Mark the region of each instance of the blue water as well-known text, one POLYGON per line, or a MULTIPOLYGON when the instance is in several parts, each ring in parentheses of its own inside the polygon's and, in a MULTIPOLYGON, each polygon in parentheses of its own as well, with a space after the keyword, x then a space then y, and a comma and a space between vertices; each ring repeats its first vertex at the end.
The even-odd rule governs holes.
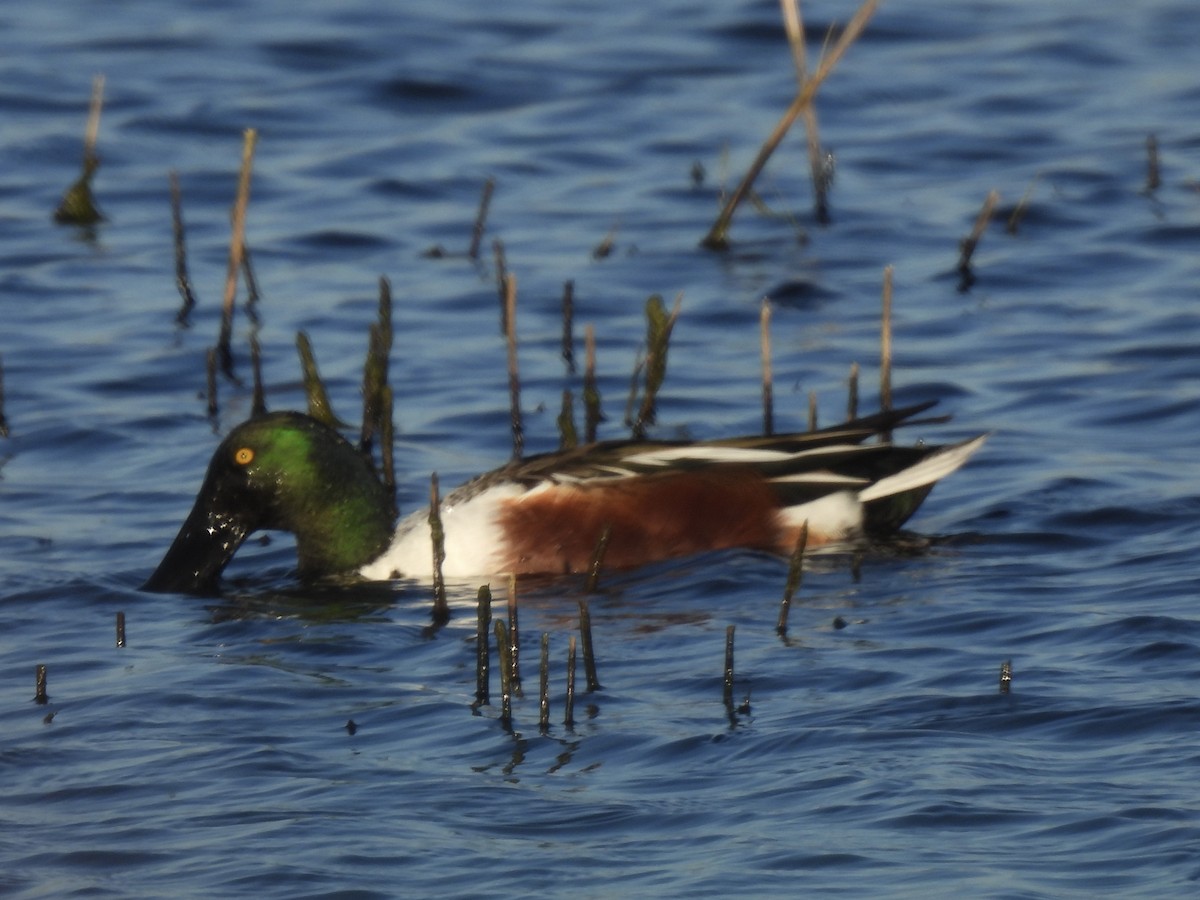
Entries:
MULTIPOLYGON (((0 894, 16 897, 789 896, 1194 896, 1200 876, 1200 620, 1197 616, 1200 215, 1200 22, 1190 2, 887 3, 820 92, 821 137, 837 159, 829 226, 816 222, 800 132, 779 149, 719 255, 697 245, 796 88, 776 3, 481 4, 59 2, 0 9, 0 349, 11 437, 0 440, 0 894), (508 398, 490 243, 501 238, 517 281, 527 450, 554 447, 562 388, 579 386, 559 358, 563 282, 575 281, 577 339, 594 324, 608 436, 618 436, 647 294, 684 295, 655 433, 703 437, 759 430, 758 305, 772 296, 777 428, 804 428, 810 390, 825 424, 844 416, 849 365, 862 365, 863 409, 875 405, 882 268, 893 264, 897 403, 938 397, 953 421, 903 435, 938 442, 994 432, 970 467, 938 488, 911 526, 933 540, 924 551, 811 560, 784 641, 774 631, 786 564, 761 554, 723 553, 609 577, 591 603, 602 690, 578 697, 574 728, 562 725, 567 640, 577 627, 578 582, 539 582, 521 588, 525 695, 504 728, 496 703, 474 710, 474 585, 455 586, 456 617, 430 635, 428 589, 412 584, 314 595, 295 583, 287 537, 243 549, 218 600, 138 593, 186 513, 219 433, 249 413, 248 319, 238 313, 234 348, 240 385, 221 379, 216 428, 204 410, 204 354, 216 337, 242 128, 260 132, 247 229, 257 279, 268 406, 302 406, 294 333, 308 331, 339 414, 356 422, 361 365, 381 274, 396 294, 397 455, 404 510, 424 504, 431 470, 446 488, 509 457, 508 398), (50 215, 77 171, 91 77, 107 76, 95 192, 107 220, 90 235, 53 225, 50 215), (190 270, 200 301, 189 328, 178 328, 167 173, 182 181, 190 270), (974 256, 974 285, 960 291, 957 249, 990 189, 1001 192, 1000 212, 974 256), (551 635, 551 730, 538 733, 535 662, 540 634, 551 635), (497 180, 480 261, 461 258, 486 178, 497 180), (722 701, 726 626, 735 633, 735 714, 722 701), (1160 144, 1161 185, 1147 191, 1147 135, 1160 144), (36 665, 47 665, 49 703, 32 703, 36 665), (1014 235, 1003 222, 1026 193, 1029 206, 1014 235), (126 613, 127 647, 115 647, 116 612, 126 613)), ((854 3, 806 4, 812 56, 854 3)))

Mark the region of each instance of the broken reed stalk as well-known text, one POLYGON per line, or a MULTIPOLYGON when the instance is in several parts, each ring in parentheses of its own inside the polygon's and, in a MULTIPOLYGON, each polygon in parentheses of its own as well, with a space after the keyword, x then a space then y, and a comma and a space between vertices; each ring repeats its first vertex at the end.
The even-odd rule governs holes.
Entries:
POLYGON ((479 587, 477 594, 476 667, 476 705, 482 705, 490 703, 489 686, 490 647, 489 642, 489 626, 491 622, 491 596, 490 587, 486 584, 479 587))
POLYGON ((610 522, 602 528, 589 563, 588 574, 584 584, 584 593, 596 593, 598 590, 600 574, 612 533, 612 526, 610 522))
POLYGON ((727 713, 731 722, 736 722, 736 717, 733 702, 734 674, 734 639, 736 626, 730 625, 726 627, 725 645, 723 690, 723 698, 727 713))
POLYGON ((1002 695, 1010 693, 1012 678, 1012 665, 1011 660, 1007 660, 1002 663, 999 680, 999 691, 1002 695))
POLYGON ((597 675, 592 638, 590 614, 590 609, 586 599, 581 599, 579 603, 580 615, 580 636, 584 661, 587 691, 594 692, 601 689, 597 675))
POLYGON ((241 273, 246 287, 247 297, 243 307, 250 321, 257 326, 260 320, 256 309, 261 298, 256 277, 254 273, 251 255, 249 247, 243 244, 242 251, 241 273))
POLYGON ((1151 133, 1147 137, 1146 141, 1147 161, 1147 174, 1145 192, 1151 193, 1158 189, 1161 183, 1158 140, 1155 134, 1151 133))
POLYGON ((815 432, 818 427, 818 402, 815 390, 810 390, 808 394, 808 410, 807 423, 809 432, 815 432))
POLYGON ((670 338, 681 308, 682 294, 677 295, 672 311, 667 314, 661 295, 655 294, 648 298, 645 309, 647 320, 647 332, 643 392, 636 417, 629 423, 634 439, 644 439, 647 426, 655 423, 657 395, 665 378, 670 338))
POLYGON ((36 665, 35 678, 35 695, 34 702, 40 705, 45 705, 48 703, 47 682, 47 666, 43 664, 36 665))
POLYGON ((792 599, 802 583, 802 572, 803 560, 808 538, 808 523, 806 519, 799 531, 795 547, 789 561, 788 573, 776 628, 778 636, 785 637, 787 632, 787 625, 792 599))
POLYGON ((176 284, 183 302, 176 316, 176 323, 183 327, 188 327, 191 312, 197 303, 188 272, 186 254, 185 231, 182 212, 181 188, 177 172, 173 169, 169 174, 174 244, 176 284))
POLYGON ((251 417, 255 418, 266 414, 267 410, 265 400, 261 361, 261 347, 256 333, 251 333, 249 337, 250 354, 252 371, 252 398, 251 417))
POLYGON ((506 298, 507 269, 505 252, 503 242, 498 238, 493 241, 493 253, 499 300, 500 314, 500 331, 502 335, 507 334, 508 327, 507 322, 507 315, 506 298))
POLYGON ((233 379, 233 361, 231 347, 232 323, 238 276, 241 268, 245 239, 245 221, 249 197, 251 174, 257 136, 256 129, 246 129, 243 134, 243 149, 237 194, 232 215, 232 231, 228 264, 223 298, 221 327, 218 343, 218 350, 222 370, 227 377, 233 379))
POLYGON ((880 350, 880 411, 889 411, 892 407, 892 326, 893 266, 887 265, 883 272, 880 350))
POLYGON ((119 648, 126 648, 126 620, 124 611, 118 611, 116 614, 116 646, 119 648))
POLYGON ((604 418, 601 408, 600 396, 596 379, 595 363, 596 353, 594 325, 588 324, 585 330, 585 371, 582 391, 585 408, 585 443, 594 443, 597 438, 598 425, 604 418))
POLYGON ((771 364, 770 328, 771 312, 771 306, 768 298, 763 298, 760 315, 760 353, 762 365, 762 395, 763 417, 763 435, 768 436, 773 435, 773 378, 771 364))
POLYGON ((539 731, 544 734, 549 731, 549 641, 550 637, 548 633, 542 633, 540 649, 539 684, 539 731))
POLYGON ((562 357, 566 366, 567 376, 573 376, 576 371, 574 352, 573 324, 574 318, 574 280, 569 280, 564 283, 562 302, 562 318, 563 322, 562 341, 562 357))
POLYGON ((517 601, 516 574, 510 574, 508 581, 507 609, 508 615, 509 660, 512 691, 519 696, 523 696, 522 681, 520 671, 520 648, 517 601))
POLYGON ((96 206, 91 187, 91 179, 101 163, 96 149, 103 98, 105 76, 99 73, 93 79, 88 118, 85 130, 81 175, 67 190, 54 214, 54 220, 59 223, 87 226, 95 224, 105 218, 96 206))
POLYGON ((430 497, 430 509, 428 519, 431 531, 433 566, 433 582, 434 602, 432 612, 433 622, 438 625, 445 624, 450 617, 445 584, 442 569, 445 558, 445 536, 440 514, 440 500, 438 474, 435 472, 431 474, 430 497))
POLYGON ((218 414, 217 373, 218 364, 217 360, 218 356, 216 347, 209 347, 206 352, 206 380, 207 414, 209 418, 215 420, 218 414))
POLYGON ((973 255, 989 223, 1000 196, 998 191, 993 189, 987 195, 973 226, 971 233, 960 241, 960 256, 957 268, 960 275, 959 291, 966 292, 974 282, 974 276, 972 271, 971 262, 973 255))
POLYGON ((815 72, 806 79, 791 104, 760 149, 757 156, 741 182, 727 199, 711 229, 700 244, 708 249, 719 250, 728 248, 728 231, 735 211, 749 193, 759 174, 794 122, 813 101, 820 87, 849 47, 861 34, 878 5, 879 0, 865 0, 828 53, 822 57, 815 72))
POLYGON ((383 428, 384 419, 391 414, 390 405, 384 400, 389 378, 390 355, 393 343, 392 302, 390 283, 386 277, 381 276, 379 280, 379 296, 377 320, 369 329, 368 352, 364 366, 363 383, 363 409, 359 448, 369 455, 375 437, 383 428))
POLYGON ((495 186, 495 179, 489 176, 483 186, 480 202, 472 233, 472 238, 467 254, 470 259, 477 260, 479 256, 480 247, 485 230, 488 213, 495 186))
POLYGON ((615 240, 619 227, 619 222, 614 224, 611 228, 593 250, 592 255, 593 260, 599 261, 608 258, 612 253, 615 247, 615 240))
POLYGON ((511 727, 512 715, 511 711, 512 697, 511 669, 511 648, 505 624, 502 619, 496 619, 494 625, 494 633, 498 650, 499 659, 501 699, 501 708, 500 721, 505 728, 511 727))
MULTIPOLYGON (((810 102, 801 113, 805 128, 814 196, 814 213, 818 223, 824 225, 829 223, 828 190, 830 183, 829 172, 823 159, 815 106, 810 102)), ((805 31, 798 0, 780 0, 786 32, 795 64, 798 90, 802 91, 808 77, 806 53, 805 31)))
POLYGON ((1037 174, 1030 182, 1022 196, 1012 211, 1006 223, 1006 232, 1011 235, 1016 235, 1020 224, 1027 212, 1034 189, 1041 175, 1037 174))
POLYGON ((505 330, 507 354, 507 364, 510 398, 510 414, 513 442, 513 459, 518 460, 522 457, 524 441, 523 426, 520 405, 520 382, 518 362, 516 331, 516 276, 509 272, 505 277, 504 288, 505 330))
POLYGON ((5 399, 4 382, 3 361, 0 357, 0 437, 7 438, 10 433, 8 424, 5 413, 5 399))
POLYGON ((574 708, 577 650, 577 641, 575 635, 570 635, 568 639, 567 684, 564 705, 564 727, 571 729, 574 724, 574 717, 573 712, 574 708))
POLYGON ((849 383, 848 396, 847 420, 852 421, 857 418, 858 414, 859 396, 859 365, 855 361, 851 366, 848 382, 849 383))
POLYGON ((332 428, 338 428, 342 424, 333 411, 326 389, 319 373, 310 339, 304 331, 298 331, 296 337, 296 345, 301 364, 308 414, 332 428))

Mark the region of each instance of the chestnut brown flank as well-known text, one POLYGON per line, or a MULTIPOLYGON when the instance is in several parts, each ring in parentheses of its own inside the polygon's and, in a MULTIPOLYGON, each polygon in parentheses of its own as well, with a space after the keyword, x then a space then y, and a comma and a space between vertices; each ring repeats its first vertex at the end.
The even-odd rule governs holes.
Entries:
POLYGON ((724 467, 719 473, 705 472, 667 473, 581 485, 559 485, 506 502, 498 518, 510 549, 506 569, 517 572, 585 572, 604 527, 611 525, 611 536, 604 560, 605 567, 630 568, 657 560, 717 549, 744 547, 776 551, 785 547, 792 529, 782 529, 778 520, 779 500, 767 481, 751 469, 724 467))

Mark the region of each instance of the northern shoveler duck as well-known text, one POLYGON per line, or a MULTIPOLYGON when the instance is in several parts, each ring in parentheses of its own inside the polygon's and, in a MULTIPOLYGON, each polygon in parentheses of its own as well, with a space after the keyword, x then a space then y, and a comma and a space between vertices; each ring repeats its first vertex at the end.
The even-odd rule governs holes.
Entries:
MULTIPOLYGON (((805 522, 810 547, 894 532, 911 516, 938 480, 962 466, 987 435, 948 446, 900 447, 889 442, 867 443, 933 405, 929 403, 865 417, 814 432, 693 442, 610 441, 522 459, 471 480, 445 496, 440 510, 445 534, 445 576, 586 572, 602 530, 611 528, 604 566, 623 569, 714 549, 751 548, 790 553, 805 522)), ((391 499, 366 458, 337 432, 305 414, 281 411, 256 418, 235 427, 216 449, 193 508, 168 552, 142 589, 160 592, 205 593, 215 591, 221 573, 249 534, 262 528, 295 533, 300 576, 309 579, 348 576, 376 581, 402 577, 431 578, 433 555, 427 509, 411 513, 394 528, 391 499)))

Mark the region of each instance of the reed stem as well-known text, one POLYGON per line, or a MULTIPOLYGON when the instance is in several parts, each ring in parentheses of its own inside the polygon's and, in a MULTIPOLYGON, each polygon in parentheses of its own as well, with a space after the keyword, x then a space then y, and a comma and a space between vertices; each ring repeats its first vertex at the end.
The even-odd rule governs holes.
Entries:
POLYGON ((788 620, 792 599, 802 583, 803 560, 808 538, 808 523, 806 519, 799 530, 795 547, 789 561, 788 573, 776 628, 777 634, 782 637, 786 637, 788 620))
POLYGON ((245 222, 249 198, 252 168, 258 132, 254 129, 246 129, 243 134, 243 151, 237 193, 232 215, 232 231, 227 271, 223 298, 221 327, 217 346, 221 368, 226 376, 233 379, 233 360, 231 346, 232 324, 238 277, 241 268, 245 242, 245 222))
POLYGON ((176 284, 183 302, 176 316, 176 323, 184 328, 189 325, 190 315, 197 303, 191 283, 187 265, 185 235, 185 229, 182 212, 181 188, 177 171, 173 170, 169 174, 174 245, 176 284))
MULTIPOLYGON (((893 266, 887 265, 883 271, 880 352, 880 409, 885 412, 892 410, 892 328, 893 266)), ((890 432, 886 432, 885 437, 890 440, 890 432)))
POLYGON ((431 474, 430 493, 430 509, 428 519, 431 530, 431 536, 433 560, 433 585, 434 601, 432 613, 433 622, 437 625, 445 624, 450 617, 445 584, 442 569, 445 558, 445 537, 440 512, 440 499, 438 474, 434 472, 431 474))
POLYGON ((480 202, 472 233, 472 238, 468 251, 468 257, 473 260, 478 260, 482 239, 485 231, 487 217, 495 186, 495 179, 488 176, 483 187, 480 202))
POLYGON ((542 632, 540 650, 539 683, 539 731, 544 734, 549 731, 549 645, 550 635, 542 632))
POLYGON ((760 352, 762 368, 762 396, 763 418, 763 435, 770 436, 774 433, 773 412, 773 378, 771 360, 770 325, 772 310, 769 300, 764 298, 761 305, 760 320, 760 352))
POLYGON ((486 584, 480 586, 477 593, 476 670, 476 705, 484 705, 490 703, 489 686, 490 649, 489 642, 489 627, 491 623, 491 596, 490 587, 486 584))
POLYGON ((732 218, 737 208, 749 194, 754 183, 769 159, 795 121, 813 101, 820 87, 852 43, 859 37, 878 6, 879 0, 865 0, 828 53, 821 59, 815 72, 807 78, 792 102, 760 149, 757 156, 741 182, 727 199, 712 227, 700 244, 706 248, 716 250, 726 249, 729 245, 728 233, 732 218))
POLYGON ((974 277, 971 263, 973 255, 992 217, 995 208, 999 201, 1000 196, 998 191, 994 189, 988 193, 977 217, 970 235, 960 241, 960 257, 958 265, 958 271, 960 275, 959 292, 966 292, 974 283, 974 277))
POLYGON ((581 599, 579 603, 580 613, 580 636, 584 661, 587 690, 590 694, 601 689, 597 674, 593 646, 590 613, 590 609, 586 599, 581 599))
POLYGON ((518 460, 523 456, 524 434, 520 402, 520 382, 516 330, 516 276, 509 272, 505 277, 505 330, 507 354, 507 365, 510 399, 510 415, 513 443, 513 459, 518 460))

